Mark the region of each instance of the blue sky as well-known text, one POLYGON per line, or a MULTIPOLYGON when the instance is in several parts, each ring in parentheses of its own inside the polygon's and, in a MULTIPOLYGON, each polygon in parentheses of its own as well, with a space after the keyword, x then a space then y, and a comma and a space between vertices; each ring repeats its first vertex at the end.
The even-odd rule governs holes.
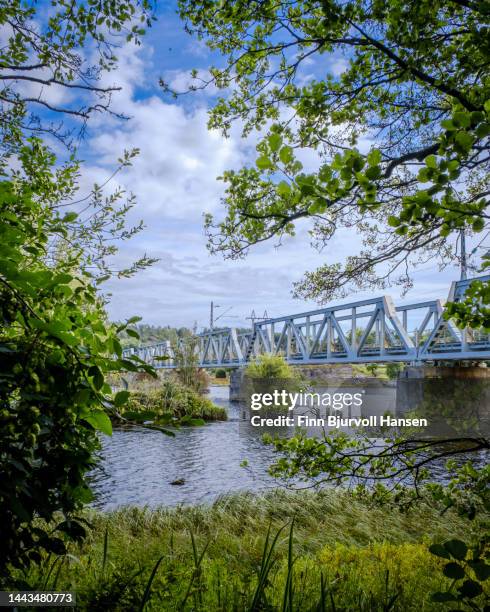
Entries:
MULTIPOLYGON (((255 145, 254 137, 242 141, 238 125, 233 129, 228 139, 206 129, 207 111, 215 98, 212 90, 175 99, 163 94, 157 83, 160 77, 178 88, 185 88, 191 68, 204 70, 221 59, 212 57, 203 44, 186 34, 171 2, 159 7, 158 19, 139 47, 128 45, 119 50, 119 68, 104 77, 104 83, 121 85, 123 89, 114 99, 114 109, 131 116, 127 122, 104 116, 91 121, 81 153, 86 162, 81 187, 87 190, 94 181, 101 183, 110 174, 116 160, 125 148, 138 147, 142 152, 132 167, 118 176, 110 187, 120 185, 137 195, 138 205, 131 214, 132 221, 143 219, 147 227, 143 233, 123 245, 116 259, 116 265, 125 265, 145 253, 161 259, 156 265, 132 278, 109 282, 106 286, 112 295, 109 307, 110 318, 118 320, 137 314, 146 322, 161 325, 203 327, 209 320, 209 301, 214 300, 234 318, 222 317, 221 322, 228 325, 244 325, 252 308, 261 315, 265 308, 270 316, 278 316, 317 307, 315 303, 295 300, 291 296, 292 282, 300 279, 305 271, 347 256, 360 241, 355 232, 343 231, 336 236, 329 248, 320 253, 311 248, 306 225, 300 226, 296 238, 284 240, 279 248, 272 242, 260 245, 244 261, 227 261, 206 252, 202 213, 211 212, 218 216, 224 211, 220 200, 224 185, 215 179, 224 171, 254 161, 255 145)), ((447 296, 450 281, 458 278, 458 272, 453 268, 439 273, 436 265, 427 264, 414 273, 416 287, 402 300, 396 287, 389 291, 396 303, 447 296)), ((349 301, 369 297, 367 293, 359 293, 349 301)), ((341 62, 341 58, 330 58, 330 65, 341 62)))

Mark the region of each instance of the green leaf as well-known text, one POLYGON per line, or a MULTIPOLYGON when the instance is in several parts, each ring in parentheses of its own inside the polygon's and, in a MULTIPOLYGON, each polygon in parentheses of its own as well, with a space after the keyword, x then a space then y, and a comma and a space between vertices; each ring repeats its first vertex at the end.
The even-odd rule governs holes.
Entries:
POLYGON ((449 553, 452 557, 458 560, 464 560, 467 554, 468 549, 466 544, 462 541, 458 539, 452 539, 444 543, 444 547, 449 553))
POLYGON ((97 430, 107 435, 112 435, 112 425, 110 420, 108 416, 105 412, 101 410, 91 412, 90 414, 84 416, 83 419, 89 423, 97 430))
POLYGON ((145 426, 149 428, 149 429, 153 429, 159 431, 165 435, 169 436, 170 437, 175 437, 175 432, 174 432, 171 430, 161 427, 154 425, 148 425, 150 426, 145 426))
POLYGON ((418 173, 417 177, 419 182, 420 182, 424 183, 429 181, 430 179, 430 169, 428 168, 421 168, 418 173))
POLYGON ((436 592, 431 595, 431 600, 435 602, 441 603, 453 601, 457 601, 458 599, 455 595, 449 592, 436 592))
POLYGON ((457 129, 455 125, 451 119, 448 119, 441 121, 441 127, 449 131, 454 131, 457 129))
POLYGON ((62 220, 64 223, 68 223, 73 221, 77 219, 78 218, 78 214, 74 212, 67 212, 64 216, 62 220))
POLYGON ((258 158, 257 157, 256 164, 257 166, 260 170, 264 170, 269 169, 273 167, 273 165, 271 161, 266 155, 263 155, 258 158))
POLYGON ((463 567, 459 564, 455 562, 451 562, 446 564, 443 569, 443 573, 446 577, 457 580, 463 579, 465 577, 465 573, 463 567))
POLYGON ((429 547, 429 551, 433 554, 439 557, 447 559, 450 559, 450 555, 443 545, 439 544, 435 543, 437 544, 433 544, 429 547))
POLYGON ((487 580, 490 576, 490 566, 482 560, 478 561, 470 561, 468 564, 474 572, 479 581, 483 581, 487 580))
POLYGON ((324 213, 327 208, 327 202, 324 200, 319 198, 315 202, 310 205, 308 209, 308 213, 314 215, 324 213))
POLYGON ((456 142, 466 151, 468 151, 471 147, 474 141, 474 139, 473 135, 467 132, 459 132, 456 136, 456 142))
POLYGON ((470 127, 471 123, 471 113, 466 111, 456 111, 453 116, 453 120, 457 125, 461 127, 466 128, 470 127))
POLYGON ((154 411, 147 410, 145 411, 125 411, 122 416, 126 419, 130 421, 134 421, 140 423, 147 421, 152 421, 158 414, 154 411))
POLYGON ((478 218, 473 221, 472 226, 473 231, 479 232, 483 230, 485 226, 485 223, 483 219, 482 218, 478 218))
POLYGON ((380 150, 378 149, 373 149, 368 153, 367 158, 368 164, 371 166, 376 166, 380 164, 382 160, 382 155, 380 150))
POLYGON ((290 163, 293 159, 294 157, 292 148, 288 146, 285 146, 281 148, 279 153, 279 157, 282 163, 286 164, 290 163))
POLYGON ((378 166, 372 166, 366 169, 365 173, 366 177, 371 180, 375 180, 379 178, 381 175, 381 168, 378 166))
POLYGON ((97 366, 91 366, 88 371, 88 375, 93 378, 93 382, 95 389, 100 390, 104 383, 104 377, 99 367, 97 366))
POLYGON ((278 195, 285 197, 289 196, 291 193, 291 188, 289 184, 285 181, 281 181, 277 186, 276 190, 277 190, 278 195))
POLYGON ((114 397, 114 406, 119 407, 125 404, 129 398, 131 394, 127 391, 123 390, 116 393, 114 397))
POLYGON ((429 155, 429 156, 425 158, 425 162, 426 166, 432 169, 437 169, 438 167, 437 159, 435 155, 429 155))
POLYGON ((131 325, 136 323, 142 320, 142 317, 138 316, 133 316, 126 321, 126 325, 131 325))
POLYGON ((185 424, 189 426, 202 426, 206 425, 206 422, 201 418, 190 417, 188 420, 186 420, 185 424))
POLYGON ((268 140, 269 146, 272 152, 275 152, 279 150, 282 144, 282 138, 280 134, 276 133, 273 133, 269 135, 268 140))
POLYGON ((483 591, 482 587, 479 583, 472 580, 465 580, 461 586, 458 589, 462 596, 466 598, 472 599, 480 595, 483 591))

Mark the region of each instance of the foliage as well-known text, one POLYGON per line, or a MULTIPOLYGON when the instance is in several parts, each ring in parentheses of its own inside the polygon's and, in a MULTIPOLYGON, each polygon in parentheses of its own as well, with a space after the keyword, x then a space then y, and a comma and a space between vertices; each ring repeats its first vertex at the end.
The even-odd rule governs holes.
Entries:
POLYGON ((76 538, 83 537, 84 527, 72 516, 90 496, 85 473, 93 466, 93 452, 97 445, 96 430, 111 433, 111 424, 106 412, 123 404, 127 400, 124 392, 114 395, 104 376, 110 372, 128 370, 154 372, 137 358, 123 360, 118 334, 131 320, 117 328, 108 323, 91 274, 81 265, 81 255, 74 253, 52 266, 45 261, 52 235, 66 235, 72 214, 60 215, 49 206, 49 200, 71 185, 73 177, 70 167, 52 173, 52 158, 36 140, 19 152, 26 174, 14 182, 5 180, 0 183, 0 384, 0 461, 1 465, 0 510, 2 553, 0 564, 0 579, 4 578, 10 564, 20 567, 39 560, 41 548, 59 554, 65 549, 61 534, 76 538), (55 529, 47 533, 36 524, 36 516, 51 521, 56 513, 59 517, 55 529))
POLYGON ((104 87, 99 82, 102 73, 117 67, 116 44, 122 36, 138 45, 146 27, 151 26, 153 5, 149 0, 88 2, 60 0, 50 6, 13 0, 0 5, 0 22, 3 34, 0 68, 0 150, 4 153, 17 151, 27 137, 44 135, 55 138, 71 148, 75 147, 77 137, 83 135, 87 120, 93 115, 111 111, 110 107, 112 95, 121 88, 116 86, 104 87), (68 118, 74 120, 70 126, 65 123, 68 118))
POLYGON ((222 379, 226 379, 227 377, 227 373, 225 369, 219 368, 218 368, 215 372, 214 374, 216 378, 222 379))
POLYGON ((176 346, 180 340, 190 336, 193 332, 186 327, 177 328, 173 328, 169 326, 160 326, 140 323, 127 330, 122 335, 122 342, 123 348, 149 345, 158 343, 164 341, 169 341, 172 346, 176 346), (135 331, 138 337, 134 336, 135 331))
MULTIPOLYGON (((76 157, 74 135, 94 113, 109 111, 111 93, 118 88, 97 86, 102 72, 116 67, 113 32, 126 33, 127 39, 137 41, 144 32, 140 24, 150 24, 150 4, 146 1, 125 3, 115 2, 90 3, 61 0, 50 7, 16 0, 0 5, 0 23, 2 27, 0 118, 0 445, 0 514, 2 550, 0 561, 0 581, 3 585, 13 566, 27 568, 31 562, 39 562, 44 553, 64 554, 66 538, 80 539, 85 536, 84 518, 77 518, 77 511, 91 498, 86 473, 94 464, 94 451, 98 446, 97 430, 109 435, 112 426, 108 414, 123 406, 129 395, 123 390, 114 395, 105 377, 110 373, 143 371, 153 374, 153 369, 136 358, 123 359, 119 334, 138 321, 137 316, 117 326, 109 324, 98 292, 100 283, 113 275, 128 276, 154 261, 145 256, 124 270, 112 270, 110 262, 118 241, 132 238, 143 226, 127 227, 125 219, 135 200, 120 189, 106 196, 105 185, 95 185, 90 194, 79 197, 78 182, 81 167, 76 157), (56 138, 69 148, 68 160, 59 162, 41 137, 52 143, 56 138), (53 92, 66 97, 66 106, 56 106, 48 94, 53 92), (91 65, 86 58, 95 57, 91 65)), ((137 150, 124 152, 113 175, 130 164, 137 150)))
POLYGON ((123 419, 134 422, 150 421, 155 425, 200 425, 203 421, 216 420, 227 420, 226 410, 213 404, 210 400, 200 395, 194 390, 174 380, 165 380, 159 386, 148 392, 142 391, 131 391, 127 403, 120 413, 123 419))
MULTIPOLYGON (((25 152, 29 142, 42 143, 45 148, 43 155, 55 164, 51 148, 64 144, 68 159, 59 167, 58 174, 68 172, 72 180, 64 180, 57 190, 43 190, 44 203, 53 209, 53 214, 65 214, 64 231, 52 233, 45 257, 53 267, 61 260, 75 256, 83 266, 100 279, 112 276, 127 277, 157 261, 146 254, 124 269, 114 269, 111 264, 119 242, 129 240, 144 228, 142 220, 131 226, 127 223, 128 212, 137 204, 134 195, 119 187, 107 192, 107 186, 123 168, 129 167, 140 151, 135 148, 122 152, 111 175, 101 184, 95 184, 89 193, 79 194, 78 179, 82 166, 77 157, 77 147, 90 117, 104 113, 114 114, 111 109, 112 95, 121 88, 116 86, 104 87, 99 82, 103 74, 117 67, 115 44, 122 35, 137 44, 152 19, 152 3, 147 0, 102 2, 98 3, 60 0, 49 9, 41 3, 24 3, 19 0, 13 0, 0 5, 0 19, 4 40, 0 56, 0 169, 7 169, 12 181, 22 180, 22 165, 29 176, 36 182, 35 156, 28 162, 25 152)), ((33 185, 34 194, 39 190, 33 185)))
MULTIPOLYGON (((482 328, 484 332, 490 331, 490 308, 486 305, 490 303, 490 285, 488 282, 474 281, 467 290, 463 299, 459 302, 454 302, 447 304, 445 311, 446 318, 454 320, 460 329, 469 328, 482 328)), ((483 270, 487 271, 489 260, 485 259, 483 266, 483 270)))
POLYGON ((197 88, 212 84, 224 92, 211 111, 209 125, 228 133, 234 121, 242 122, 244 135, 267 127, 267 132, 257 146, 256 166, 224 172, 226 217, 217 223, 210 214, 206 221, 210 250, 234 258, 244 256, 250 247, 265 240, 294 235, 298 221, 310 220, 314 245, 323 250, 340 228, 358 228, 363 238, 362 249, 342 262, 328 263, 306 275, 296 286, 296 295, 321 301, 346 295, 350 288, 383 288, 393 283, 411 287, 410 268, 431 259, 444 267, 457 259, 455 241, 462 229, 468 234, 481 233, 487 225, 489 114, 488 38, 485 33, 490 11, 488 2, 409 0, 369 1, 316 0, 312 2, 251 2, 239 0, 231 5, 214 0, 180 0, 180 9, 190 31, 226 57, 226 66, 211 68, 209 80, 195 73, 197 88), (304 170, 301 160, 306 150, 310 159, 316 155, 317 168, 304 170))
POLYGON ((296 377, 292 367, 288 365, 283 356, 279 355, 265 353, 260 355, 250 362, 247 366, 245 373, 249 378, 272 379, 295 379, 296 377))
POLYGON ((197 348, 198 338, 192 334, 183 338, 181 342, 174 346, 174 362, 176 365, 175 373, 179 381, 185 386, 193 389, 199 393, 204 393, 207 389, 209 385, 209 376, 205 369, 199 367, 199 356, 197 348))
POLYGON ((403 364, 396 362, 386 363, 386 373, 388 377, 388 378, 392 380, 397 378, 399 374, 403 369, 403 364))
POLYGON ((76 589, 80 610, 107 610, 108 604, 122 611, 139 609, 153 571, 161 558, 151 584, 146 610, 197 610, 208 611, 251 610, 254 597, 258 596, 269 610, 282 610, 285 594, 291 603, 287 610, 301 611, 334 610, 331 597, 337 610, 382 610, 389 599, 396 595, 392 610, 407 612, 413 610, 440 610, 440 605, 430 601, 430 591, 449 587, 450 580, 437 574, 443 563, 427 551, 425 540, 434 538, 439 542, 461 537, 472 525, 450 511, 442 518, 437 508, 422 505, 407 513, 400 513, 396 508, 376 506, 344 491, 288 493, 278 490, 262 497, 244 494, 221 498, 211 506, 148 509, 126 508, 113 512, 87 515, 95 529, 84 543, 70 547, 71 558, 49 559, 42 568, 33 568, 26 579, 33 586, 45 584, 49 568, 56 563, 46 585, 52 587, 59 567, 56 589, 76 589), (322 586, 325 593, 325 608, 320 607, 322 586), (271 531, 266 547, 267 525, 271 531), (274 545, 273 540, 283 527, 274 545))
MULTIPOLYGON (((450 587, 445 591, 436 592, 432 596, 432 600, 441 603, 453 603, 457 605, 464 604, 468 610, 478 610, 482 608, 477 604, 478 599, 484 592, 486 582, 490 577, 490 565, 487 561, 489 554, 488 540, 485 538, 471 549, 471 557, 466 543, 457 539, 452 539, 441 544, 433 544, 429 549, 432 554, 443 559, 450 560, 444 565, 443 572, 446 577, 452 580, 450 587)), ((490 593, 486 592, 484 597, 487 604, 490 600, 490 593)))

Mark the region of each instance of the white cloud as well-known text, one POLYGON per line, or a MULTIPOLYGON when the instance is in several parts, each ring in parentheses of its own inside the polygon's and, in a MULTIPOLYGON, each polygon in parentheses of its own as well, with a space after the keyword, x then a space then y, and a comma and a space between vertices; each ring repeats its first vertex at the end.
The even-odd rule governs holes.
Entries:
POLYGON ((156 96, 128 105, 132 120, 106 131, 102 129, 90 142, 91 150, 97 153, 97 163, 109 167, 124 148, 138 147, 141 151, 131 167, 118 176, 118 182, 137 194, 147 216, 163 215, 185 219, 190 214, 216 208, 224 186, 215 179, 226 169, 240 165, 244 160, 239 141, 235 138, 223 138, 216 132, 208 131, 206 127, 207 116, 204 108, 189 112, 174 104, 167 104, 156 96))
MULTIPOLYGON (((202 224, 203 211, 219 212, 224 185, 215 179, 227 169, 239 167, 255 159, 254 140, 241 141, 238 124, 232 129, 230 138, 224 138, 217 132, 207 130, 207 113, 204 105, 185 110, 178 100, 172 103, 155 94, 157 87, 151 80, 154 74, 151 49, 126 46, 119 53, 120 65, 117 71, 105 77, 105 83, 122 84, 123 90, 115 96, 113 109, 133 117, 126 123, 104 115, 93 121, 86 151, 88 162, 83 179, 84 188, 92 181, 104 182, 124 148, 138 147, 142 151, 133 166, 123 172, 111 186, 118 184, 135 193, 139 203, 132 217, 146 220, 148 229, 136 238, 122 245, 116 265, 124 267, 144 253, 161 258, 155 266, 131 279, 111 282, 108 288, 113 295, 109 310, 113 319, 121 319, 139 313, 149 322, 165 325, 192 325, 196 319, 200 325, 206 325, 210 299, 216 300, 225 307, 233 306, 232 314, 239 318, 222 321, 227 324, 244 325, 252 307, 261 313, 265 308, 272 317, 313 308, 315 304, 296 301, 291 298, 292 282, 299 279, 306 270, 311 270, 326 262, 338 261, 356 249, 360 239, 354 232, 342 231, 332 242, 328 249, 321 254, 311 249, 305 223, 299 227, 296 238, 284 240, 284 245, 277 250, 272 243, 260 244, 245 261, 235 262, 209 256, 206 250, 202 224), (153 95, 143 96, 149 90, 153 95)), ((439 290, 432 281, 432 297, 445 296, 451 272, 437 277, 439 290)), ((318 161, 311 152, 301 152, 306 169, 315 167, 318 161)), ((427 275, 422 275, 422 291, 426 297, 427 275)), ((363 149, 370 144, 366 136, 363 149)), ((413 293, 409 300, 414 301, 417 296, 413 293)))

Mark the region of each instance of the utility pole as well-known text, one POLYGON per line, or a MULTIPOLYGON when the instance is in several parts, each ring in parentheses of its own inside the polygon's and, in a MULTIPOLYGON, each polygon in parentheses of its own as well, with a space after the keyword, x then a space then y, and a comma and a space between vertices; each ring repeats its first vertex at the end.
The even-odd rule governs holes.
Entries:
POLYGON ((214 327, 214 309, 219 307, 219 305, 215 305, 213 301, 211 301, 210 306, 210 330, 213 331, 214 327))
POLYGON ((467 262, 466 249, 465 234, 465 230, 461 228, 460 232, 461 248, 461 276, 460 280, 467 280, 467 262))

